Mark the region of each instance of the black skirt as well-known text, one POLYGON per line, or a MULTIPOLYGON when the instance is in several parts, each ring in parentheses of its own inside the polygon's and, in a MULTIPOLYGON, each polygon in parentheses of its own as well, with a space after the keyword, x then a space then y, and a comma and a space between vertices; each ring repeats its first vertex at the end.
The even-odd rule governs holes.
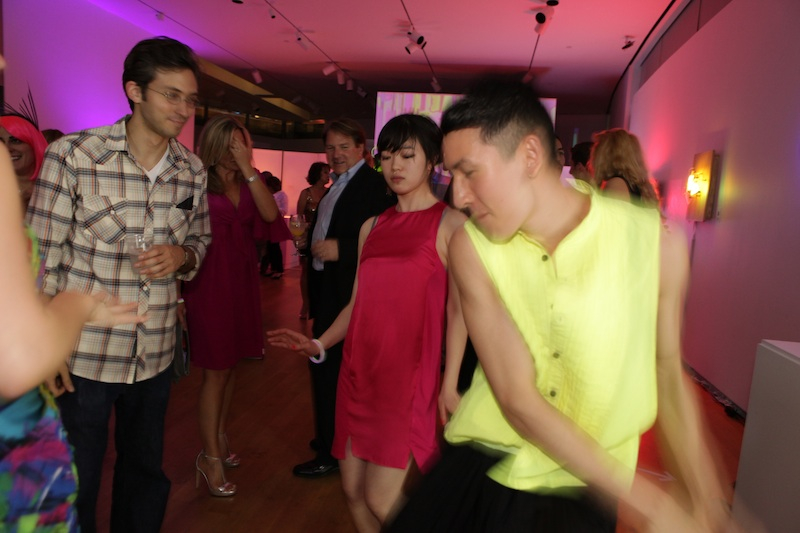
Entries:
POLYGON ((540 533, 614 533, 616 528, 616 511, 602 506, 584 489, 571 490, 569 495, 546 495, 514 490, 499 484, 485 474, 503 456, 489 455, 487 451, 463 445, 447 447, 440 461, 425 478, 405 506, 384 530, 390 533, 452 532, 465 533, 540 533))

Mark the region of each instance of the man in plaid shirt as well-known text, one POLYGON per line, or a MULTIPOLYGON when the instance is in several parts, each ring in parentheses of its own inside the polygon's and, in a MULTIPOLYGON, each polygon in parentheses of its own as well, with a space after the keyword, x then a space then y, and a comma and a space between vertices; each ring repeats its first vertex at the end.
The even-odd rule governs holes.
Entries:
POLYGON ((164 422, 170 387, 170 367, 174 350, 177 300, 176 280, 190 280, 198 270, 211 239, 206 194, 206 173, 200 160, 175 139, 186 122, 194 118, 198 89, 198 64, 191 50, 180 42, 162 37, 139 42, 124 61, 123 86, 133 112, 114 124, 66 136, 50 146, 28 209, 28 221, 39 236, 45 269, 42 290, 47 297, 66 290, 90 293, 105 291, 123 302, 138 301, 140 314, 149 316, 146 323, 113 327, 85 326, 67 366, 48 385, 58 399, 80 479, 77 503, 81 530, 88 533, 96 531, 95 512, 112 406, 115 410, 115 446, 117 454, 112 495, 111 531, 159 531, 171 486, 162 469, 164 422), (154 245, 133 264, 125 249, 125 235, 151 235, 154 245))

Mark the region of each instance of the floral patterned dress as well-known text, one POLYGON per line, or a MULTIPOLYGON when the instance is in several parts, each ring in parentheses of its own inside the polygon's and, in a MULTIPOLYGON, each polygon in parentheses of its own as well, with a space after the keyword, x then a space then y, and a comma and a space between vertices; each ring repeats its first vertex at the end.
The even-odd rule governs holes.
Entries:
MULTIPOLYGON (((78 531, 77 515, 74 505, 77 492, 77 477, 65 431, 52 395, 42 386, 10 401, 0 398, 0 531, 11 533, 36 532, 69 532, 78 531)), ((31 261, 34 274, 39 274, 41 269, 36 238, 28 227, 31 261)))

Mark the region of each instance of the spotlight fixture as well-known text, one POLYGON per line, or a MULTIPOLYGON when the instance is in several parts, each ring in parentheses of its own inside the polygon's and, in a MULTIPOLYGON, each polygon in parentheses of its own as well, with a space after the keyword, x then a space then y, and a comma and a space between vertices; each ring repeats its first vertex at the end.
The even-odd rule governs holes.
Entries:
POLYGON ((347 79, 346 84, 346 90, 349 91, 353 91, 354 89, 354 83, 352 79, 347 79))
POLYGON ((323 75, 327 76, 337 71, 338 67, 333 63, 329 63, 322 69, 323 75))
POLYGON ((440 84, 436 77, 434 76, 431 81, 431 85, 434 90, 434 91, 438 93, 442 91, 441 85, 440 84))
POLYGON ((625 35, 623 39, 624 43, 621 50, 625 50, 631 47, 635 44, 635 40, 634 36, 629 35, 625 35))
POLYGON ((547 0, 546 4, 549 6, 554 7, 558 5, 559 5, 559 0, 547 0))
POLYGON ((420 34, 414 31, 408 31, 408 37, 411 42, 414 42, 419 45, 423 45, 424 42, 425 44, 425 37, 420 34))
POLYGON ((534 74, 532 70, 530 70, 526 72, 527 73, 523 76, 522 81, 524 83, 529 83, 533 80, 534 76, 534 74))
POLYGON ((356 92, 360 97, 364 98, 367 96, 367 92, 360 86, 356 88, 356 92))
POLYGON ((232 0, 232 3, 238 4, 242 4, 244 3, 243 0, 232 0))
POLYGON ((337 73, 337 81, 339 85, 344 85, 346 82, 346 77, 344 72, 340 70, 337 73))
POLYGON ((275 19, 276 18, 276 14, 273 8, 270 7, 268 11, 271 19, 275 19))
POLYGON ((251 72, 252 77, 254 81, 257 85, 262 83, 263 80, 261 74, 258 69, 253 69, 251 72))

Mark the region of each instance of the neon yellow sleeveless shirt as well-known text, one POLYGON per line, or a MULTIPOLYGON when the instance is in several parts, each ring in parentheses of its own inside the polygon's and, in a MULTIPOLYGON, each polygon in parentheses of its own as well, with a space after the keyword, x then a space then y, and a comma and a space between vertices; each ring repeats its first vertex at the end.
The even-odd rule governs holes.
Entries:
MULTIPOLYGON (((591 197, 591 207, 585 219, 559 244, 552 258, 540 245, 520 233, 503 243, 492 242, 470 221, 464 226, 492 282, 531 351, 536 370, 536 387, 549 402, 578 425, 629 469, 629 483, 636 467, 640 435, 654 423, 656 412, 656 329, 658 296, 660 219, 657 211, 600 196, 581 183, 574 186, 591 197)), ((489 476, 500 484, 518 490, 544 492, 586 485, 520 436, 505 420, 479 365, 467 393, 445 429, 445 438, 452 444, 473 442, 509 454, 489 471, 489 476)))

